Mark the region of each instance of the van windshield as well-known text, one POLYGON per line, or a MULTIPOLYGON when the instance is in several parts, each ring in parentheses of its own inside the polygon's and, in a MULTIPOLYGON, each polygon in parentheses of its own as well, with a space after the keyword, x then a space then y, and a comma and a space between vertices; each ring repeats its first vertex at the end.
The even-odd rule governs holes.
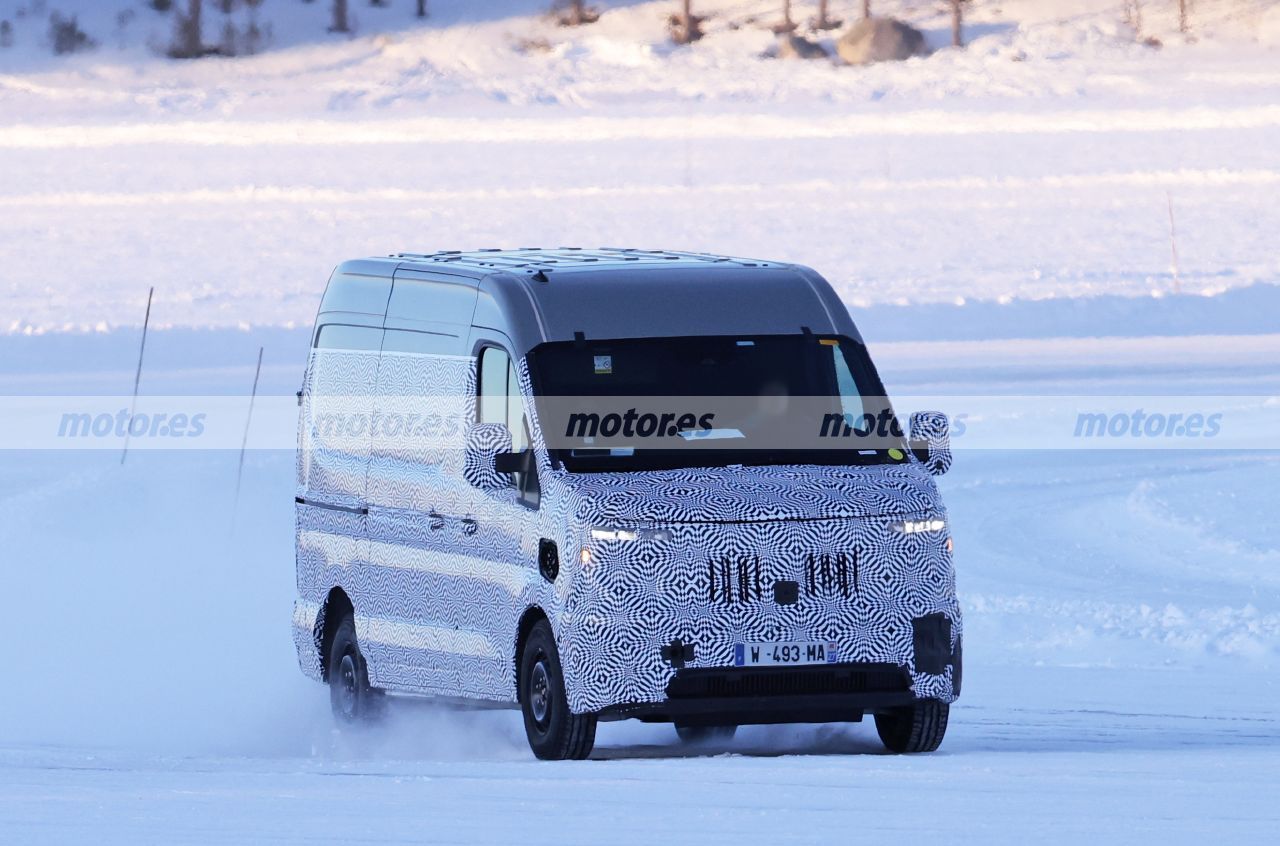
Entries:
POLYGON ((553 342, 537 346, 528 357, 542 435, 555 460, 573 473, 772 464, 891 464, 908 462, 905 440, 863 343, 845 337, 798 334, 777 336, 717 336, 553 342))

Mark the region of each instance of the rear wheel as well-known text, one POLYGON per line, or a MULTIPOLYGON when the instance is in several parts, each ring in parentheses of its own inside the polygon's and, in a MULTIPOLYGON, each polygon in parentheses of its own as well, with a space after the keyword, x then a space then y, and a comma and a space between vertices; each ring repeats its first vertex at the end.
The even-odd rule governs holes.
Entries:
POLYGON ((875 722, 878 733, 886 748, 895 753, 918 753, 935 751, 942 742, 948 723, 949 705, 935 700, 922 700, 911 706, 875 714, 875 722))
POLYGON ((712 726, 690 725, 675 723, 675 730, 681 741, 689 745, 716 743, 727 743, 736 735, 737 725, 712 726))
POLYGON ((368 678, 367 666, 359 648, 353 616, 348 613, 339 624, 333 638, 328 661, 328 679, 332 711, 339 722, 349 725, 373 722, 379 717, 382 709, 382 691, 370 686, 368 678))
POLYGON ((594 714, 575 715, 569 711, 559 656, 549 622, 541 620, 532 627, 520 658, 520 700, 528 742, 537 758, 547 760, 584 759, 589 756, 594 744, 597 720, 594 714))

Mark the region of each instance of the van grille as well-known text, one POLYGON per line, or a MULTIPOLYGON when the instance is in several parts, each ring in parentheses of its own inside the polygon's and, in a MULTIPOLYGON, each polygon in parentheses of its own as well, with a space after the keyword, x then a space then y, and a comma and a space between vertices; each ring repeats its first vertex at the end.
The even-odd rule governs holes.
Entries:
POLYGON ((792 696, 881 692, 902 692, 910 689, 910 680, 901 667, 893 664, 858 664, 829 667, 718 669, 686 669, 678 671, 667 686, 667 696, 672 699, 792 696))
POLYGON ((848 598, 858 592, 858 560, 856 552, 850 554, 840 553, 834 555, 825 553, 820 555, 808 554, 805 566, 805 585, 809 595, 837 595, 848 598))
MULTIPOLYGON (((727 605, 744 604, 761 600, 766 593, 760 558, 756 556, 724 556, 707 561, 709 601, 727 605)), ((804 584, 806 595, 850 598, 859 592, 859 561, 856 552, 808 554, 804 563, 804 584)))
POLYGON ((709 597, 711 602, 722 602, 728 605, 758 601, 763 595, 761 564, 758 556, 743 556, 736 558, 725 556, 717 560, 709 560, 709 597))

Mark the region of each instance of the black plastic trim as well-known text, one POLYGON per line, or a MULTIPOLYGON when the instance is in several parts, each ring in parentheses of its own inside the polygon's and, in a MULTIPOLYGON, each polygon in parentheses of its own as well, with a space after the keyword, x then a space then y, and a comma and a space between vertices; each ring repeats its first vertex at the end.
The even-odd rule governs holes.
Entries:
POLYGON ((667 698, 661 702, 620 704, 603 710, 598 717, 603 720, 634 718, 652 722, 677 721, 687 725, 764 724, 816 722, 859 722, 865 713, 892 710, 918 701, 911 688, 911 677, 905 667, 887 663, 845 664, 788 668, 698 668, 678 670, 666 688, 667 698))
POLYGON ((952 622, 942 611, 913 619, 913 643, 916 672, 941 674, 953 660, 952 633, 952 622))
POLYGON ((547 582, 554 583, 558 575, 560 569, 557 544, 552 539, 542 538, 539 543, 538 561, 540 574, 547 582))
POLYGON ((295 497, 295 503, 323 509, 344 512, 363 516, 368 514, 370 510, 366 507, 347 506, 306 499, 302 497, 295 497))
POLYGON ((602 710, 597 717, 604 722, 633 718, 648 722, 678 722, 688 725, 749 725, 834 722, 859 722, 865 714, 892 710, 913 704, 918 698, 910 691, 845 694, 690 699, 616 705, 602 710))

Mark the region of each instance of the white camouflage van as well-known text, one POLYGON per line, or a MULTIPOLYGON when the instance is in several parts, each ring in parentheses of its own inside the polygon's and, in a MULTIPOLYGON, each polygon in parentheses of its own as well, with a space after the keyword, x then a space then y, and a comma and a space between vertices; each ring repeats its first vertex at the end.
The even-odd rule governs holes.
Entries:
POLYGON ((296 508, 298 592, 292 627, 302 669, 328 686, 340 721, 374 718, 386 693, 521 709, 531 748, 539 758, 585 758, 592 751, 597 721, 629 718, 672 723, 683 740, 728 739, 741 724, 874 720, 885 746, 896 752, 937 749, 961 686, 961 628, 947 515, 933 479, 951 464, 947 419, 936 413, 916 413, 904 435, 856 327, 826 280, 804 266, 705 255, 631 250, 523 250, 400 255, 344 263, 330 278, 316 322, 301 401, 296 508))

